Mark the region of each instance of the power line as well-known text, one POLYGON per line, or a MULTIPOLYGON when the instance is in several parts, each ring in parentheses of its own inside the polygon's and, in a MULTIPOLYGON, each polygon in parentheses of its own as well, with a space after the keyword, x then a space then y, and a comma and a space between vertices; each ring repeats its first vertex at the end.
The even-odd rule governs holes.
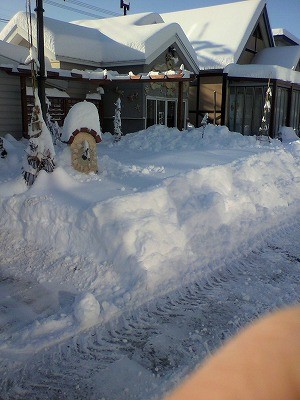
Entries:
POLYGON ((73 12, 88 16, 94 18, 105 18, 102 16, 96 15, 95 13, 91 13, 83 10, 79 10, 73 7, 68 6, 63 4, 56 3, 55 1, 49 0, 44 0, 44 3, 63 9, 73 12))
POLYGON ((6 23, 10 21, 7 19, 0 18, 0 22, 6 22, 6 23))
MULTIPOLYGON (((52 6, 67 10, 73 12, 84 15, 94 18, 99 18, 101 19, 105 17, 84 10, 80 10, 77 8, 72 7, 65 4, 61 4, 56 2, 52 0, 44 0, 44 3, 48 4, 52 6)), ((119 14, 111 12, 111 11, 99 8, 98 7, 89 5, 80 1, 74 0, 70 0, 68 1, 74 4, 83 6, 92 10, 93 10, 104 13, 111 13, 108 15, 118 16, 119 14), (81 3, 82 4, 77 4, 77 3, 81 3)))
POLYGON ((87 3, 77 0, 67 0, 68 3, 73 3, 71 4, 77 5, 81 7, 85 8, 99 12, 109 15, 114 16, 118 16, 121 14, 112 11, 97 7, 98 6, 91 5, 87 3))

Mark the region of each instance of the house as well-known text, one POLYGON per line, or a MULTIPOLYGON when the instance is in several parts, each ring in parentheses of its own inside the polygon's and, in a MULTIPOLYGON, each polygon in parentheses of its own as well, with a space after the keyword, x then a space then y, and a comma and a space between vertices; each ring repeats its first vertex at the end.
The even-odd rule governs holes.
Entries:
MULTIPOLYGON (((0 133, 13 133, 18 139, 22 137, 23 130, 21 114, 22 116, 22 105, 20 93, 20 77, 16 76, 8 76, 5 72, 0 70, 0 133)), ((15 46, 2 41, 0 41, 0 64, 4 66, 11 65, 17 65, 24 62, 28 55, 28 51, 24 48, 20 46, 15 46)))
MULTIPOLYGON (((299 123, 300 103, 299 40, 290 34, 284 33, 285 41, 281 41, 281 45, 285 45, 288 36, 290 47, 280 50, 276 47, 270 26, 265 0, 249 0, 234 3, 177 12, 162 14, 162 18, 167 22, 176 21, 180 24, 196 52, 200 72, 198 82, 190 90, 189 106, 190 112, 190 119, 197 127, 204 114, 209 113, 211 120, 228 126, 230 130, 240 132, 244 134, 258 134, 261 120, 265 94, 269 82, 273 93, 273 98, 270 119, 270 135, 277 138, 279 127, 285 125, 292 126, 299 135, 300 129, 299 123)), ((275 37, 279 40, 278 31, 275 37)))
MULTIPOLYGON (((106 100, 98 104, 103 131, 113 131, 114 104, 119 96, 122 100, 122 128, 124 133, 136 131, 157 123, 165 124, 171 127, 185 124, 188 112, 189 81, 192 75, 198 72, 195 52, 179 25, 173 23, 165 24, 159 15, 154 13, 146 13, 132 16, 110 18, 106 20, 84 21, 70 23, 44 18, 45 54, 47 61, 47 72, 46 87, 59 90, 66 95, 55 98, 55 103, 62 118, 73 104, 84 99, 95 102, 100 92, 106 100), (176 47, 176 57, 173 56, 176 47)), ((11 20, 0 34, 1 39, 15 45, 29 47, 26 13, 18 12, 11 20)), ((32 96, 28 96, 28 89, 31 85, 30 69, 20 65, 16 71, 5 69, 11 74, 18 73, 22 80, 22 87, 27 87, 23 100, 30 111, 32 96)), ((32 30, 33 44, 36 45, 36 19, 32 17, 32 30)), ((25 112, 23 116, 24 130, 30 113, 25 112)))
MULTIPOLYGON (((29 54, 28 48, 22 46, 9 43, 0 40, 0 136, 9 133, 18 139, 27 135, 33 102, 33 95, 31 73, 30 65, 24 64, 29 54)), ((80 84, 74 79, 69 71, 64 71, 63 75, 60 80, 56 79, 60 73, 51 71, 51 66, 48 59, 47 66, 49 78, 46 89, 46 95, 50 103, 50 113, 61 126, 68 111, 76 102, 81 101, 82 96, 88 97, 91 96, 94 103, 100 108, 100 95, 96 90, 98 86, 87 83, 84 90, 80 90, 80 84), (71 94, 76 93, 72 98, 65 90, 67 86, 71 94), (84 93, 90 90, 96 93, 84 93)))
MULTIPOLYGON (((269 84, 273 92, 271 113, 269 123, 271 136, 277 137, 280 126, 292 126, 299 135, 300 93, 299 40, 284 30, 275 33, 276 47, 270 24, 265 0, 247 0, 233 3, 160 14, 151 12, 96 20, 83 20, 70 23, 55 20, 45 17, 45 55, 48 61, 47 86, 61 91, 66 95, 55 100, 63 118, 71 105, 86 98, 101 95, 98 105, 101 116, 101 123, 104 131, 113 131, 114 104, 118 96, 122 98, 122 125, 123 133, 136 131, 157 123, 183 128, 187 118, 197 127, 206 113, 214 123, 227 125, 230 130, 249 135, 258 134, 261 121, 266 90, 269 84), (109 71, 110 79, 104 79, 104 71, 109 71), (182 73, 182 67, 191 74, 182 73)), ((28 31, 26 13, 17 13, 0 34, 0 39, 11 44, 28 47, 28 31)), ((17 68, 24 86, 30 86, 29 74, 24 72, 24 68, 17 68)), ((36 45, 36 22, 33 16, 32 43, 36 45)), ((27 103, 30 110, 30 99, 25 95, 27 103)))

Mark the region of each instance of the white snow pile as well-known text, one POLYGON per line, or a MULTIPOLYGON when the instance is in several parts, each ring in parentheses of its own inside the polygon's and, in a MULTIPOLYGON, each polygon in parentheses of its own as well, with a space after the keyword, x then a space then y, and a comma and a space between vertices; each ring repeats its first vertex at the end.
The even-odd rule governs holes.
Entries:
POLYGON ((83 101, 76 104, 71 108, 65 119, 62 132, 61 140, 64 142, 68 142, 74 131, 81 128, 87 128, 90 130, 94 130, 101 138, 101 129, 99 120, 99 116, 97 108, 93 103, 87 101, 83 101))
POLYGON ((294 130, 292 129, 294 128, 282 126, 279 131, 279 136, 282 141, 286 143, 298 141, 299 139, 294 130))
MULTIPOLYGON (((202 139, 202 128, 181 132, 176 129, 157 126, 124 137, 115 144, 111 134, 103 133, 103 142, 97 145, 98 153, 99 173, 86 175, 71 169, 70 147, 61 143, 56 146, 56 168, 52 174, 41 171, 33 186, 28 189, 21 175, 21 161, 27 144, 25 140, 17 143, 9 134, 4 137, 4 146, 8 152, 7 159, 0 159, 0 228, 10 239, 10 245, 17 251, 21 244, 41 249, 46 255, 46 261, 24 263, 21 269, 12 264, 5 273, 17 277, 25 277, 54 287, 57 292, 62 288, 74 294, 75 302, 71 312, 74 326, 87 326, 104 321, 125 310, 139 305, 146 300, 167 292, 220 266, 226 260, 240 256, 274 228, 288 223, 300 213, 300 140, 295 135, 292 142, 273 140, 264 142, 229 131, 226 127, 208 125, 202 139)), ((63 316, 61 322, 70 331, 70 317, 63 316)), ((33 257, 28 249, 27 257, 33 257)), ((20 344, 20 336, 14 340, 20 344)))
POLYGON ((75 301, 74 306, 74 315, 77 321, 81 324, 86 326, 91 325, 97 322, 100 314, 100 305, 94 295, 90 293, 85 293, 77 297, 75 301))

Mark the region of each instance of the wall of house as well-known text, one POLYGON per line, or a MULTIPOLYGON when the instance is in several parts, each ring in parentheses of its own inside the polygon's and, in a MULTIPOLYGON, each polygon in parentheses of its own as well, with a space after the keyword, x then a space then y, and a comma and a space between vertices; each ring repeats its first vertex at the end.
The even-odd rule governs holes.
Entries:
MULTIPOLYGON (((55 79, 46 79, 46 88, 56 88, 62 90, 67 93, 70 97, 65 96, 59 97, 50 97, 49 99, 51 103, 50 110, 50 117, 57 122, 59 126, 63 126, 64 119, 71 107, 75 104, 86 99, 86 95, 89 93, 97 93, 98 84, 93 82, 83 81, 55 79)), ((27 126, 31 119, 32 106, 34 101, 32 95, 26 95, 27 116, 23 114, 24 122, 24 128, 26 134, 28 130, 27 126)), ((101 100, 99 99, 95 100, 87 100, 94 103, 98 109, 101 125, 103 125, 101 100)), ((26 81, 26 86, 31 88, 31 79, 27 78, 26 81)))
POLYGON ((22 113, 21 102, 20 81, 20 77, 10 76, 4 72, 0 72, 0 135, 3 136, 8 133, 12 135, 17 139, 20 139, 22 136, 22 119, 21 117, 22 113))
MULTIPOLYGON (((266 97, 267 81, 260 79, 245 80, 237 78, 231 78, 229 84, 229 103, 227 108, 228 116, 228 126, 231 131, 239 132, 245 135, 259 135, 262 122, 263 111, 266 97)), ((270 86, 272 91, 271 110, 266 116, 269 127, 269 135, 276 139, 281 126, 291 126, 299 136, 300 130, 300 86, 281 81, 275 81, 271 80, 270 86)))
MULTIPOLYGON (((169 81, 163 82, 149 82, 144 88, 144 105, 146 120, 146 127, 151 125, 156 118, 156 123, 165 123, 170 127, 177 126, 177 113, 179 90, 179 82, 169 81)), ((186 70, 192 71, 192 67, 188 63, 178 45, 174 42, 171 46, 167 47, 165 51, 161 53, 159 57, 149 64, 148 70, 159 71, 157 72, 170 70, 179 71, 182 64, 186 70)), ((189 104, 189 82, 183 82, 183 108, 182 113, 183 121, 183 126, 185 129, 187 123, 189 104)))
POLYGON ((143 104, 143 84, 137 84, 133 82, 110 85, 104 88, 105 92, 103 96, 103 131, 114 133, 114 126, 115 104, 117 99, 121 98, 121 109, 122 129, 122 133, 127 134, 125 133, 133 132, 144 129, 143 104))
MULTIPOLYGON (((206 113, 208 113, 209 118, 213 123, 214 119, 217 124, 220 124, 221 120, 222 93, 223 79, 222 75, 206 76, 200 76, 200 85, 199 112, 199 123, 201 123, 201 120, 206 113)), ((190 111, 189 118, 191 123, 195 125, 196 123, 197 101, 197 86, 191 86, 189 94, 189 107, 190 111)))
MULTIPOLYGON (((254 80, 249 82, 241 80, 231 80, 229 87, 228 121, 228 126, 231 131, 239 132, 245 135, 258 135, 262 120, 263 110, 267 86, 265 82, 255 81, 254 80)), ((267 118, 267 123, 270 124, 270 114, 267 118)))
POLYGON ((88 93, 96 93, 98 85, 99 84, 95 83, 83 81, 69 80, 71 81, 67 81, 67 85, 65 89, 64 90, 69 94, 70 98, 79 99, 85 100, 88 93))
MULTIPOLYGON (((173 101, 177 102, 178 96, 178 82, 157 82, 154 80, 145 84, 132 82, 115 85, 110 85, 104 88, 105 92, 103 99, 104 126, 103 127, 105 131, 113 132, 114 109, 117 98, 121 97, 121 103, 122 131, 124 134, 141 130, 145 128, 147 124, 147 99, 161 99, 165 101, 173 101)), ((119 67, 111 67, 112 70, 116 70, 121 74, 126 74, 130 71, 136 74, 148 72, 152 70, 157 71, 165 71, 171 69, 179 70, 181 64, 184 64, 186 69, 190 69, 174 42, 173 47, 176 48, 175 60, 170 60, 169 47, 148 65, 142 65, 119 67)), ((183 86, 183 98, 187 103, 188 97, 188 93, 189 83, 185 82, 183 86)))
POLYGON ((291 105, 291 111, 290 126, 295 130, 296 134, 300 137, 300 88, 297 90, 293 90, 292 92, 291 105))
MULTIPOLYGON (((178 82, 172 82, 172 81, 160 83, 155 81, 143 84, 131 81, 127 83, 108 84, 103 87, 104 91, 99 112, 103 132, 113 132, 113 125, 115 109, 115 102, 119 96, 122 102, 122 130, 124 134, 137 131, 145 128, 146 124, 147 106, 147 98, 159 98, 176 102, 178 98, 178 82)), ((91 81, 90 82, 73 79, 69 80, 51 79, 47 79, 46 86, 55 87, 63 90, 71 97, 61 102, 57 102, 58 106, 63 103, 62 112, 66 113, 71 106, 76 102, 85 100, 88 93, 96 93, 98 84, 91 81)), ((13 96, 16 108, 16 99, 18 99, 18 108, 15 114, 17 117, 14 121, 15 127, 12 126, 12 122, 10 120, 10 130, 15 136, 22 137, 22 124, 26 128, 30 120, 30 116, 32 99, 27 96, 27 113, 29 117, 27 119, 24 111, 24 122, 22 117, 20 82, 20 77, 10 77, 12 84, 8 82, 8 74, 2 73, 0 78, 5 77, 3 82, 9 86, 10 96, 13 96)), ((160 56, 149 65, 141 65, 107 68, 118 71, 121 74, 127 74, 130 70, 136 74, 142 72, 147 72, 153 69, 165 70, 170 69, 166 62, 166 55, 169 53, 168 48, 160 56)), ((173 66, 177 70, 183 62, 186 68, 190 68, 180 55, 173 66)), ((86 66, 77 66, 65 63, 61 67, 68 68, 85 69, 86 66)), ((184 83, 184 91, 183 96, 187 103, 189 83, 184 83)), ((5 89, 1 85, 2 79, 0 79, 1 96, 0 101, 5 97, 5 89)), ((0 135, 2 127, 6 130, 3 117, 0 121, 0 135)), ((24 86, 32 85, 29 78, 24 86)), ((1 107, 2 114, 7 107, 1 107)))

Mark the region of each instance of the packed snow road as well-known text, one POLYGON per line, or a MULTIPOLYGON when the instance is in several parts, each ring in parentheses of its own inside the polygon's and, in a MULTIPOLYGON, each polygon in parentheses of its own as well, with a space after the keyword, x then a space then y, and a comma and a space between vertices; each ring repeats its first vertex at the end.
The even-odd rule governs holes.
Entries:
MULTIPOLYGON (((299 252, 300 230, 299 220, 295 220, 293 225, 277 230, 250 249, 247 256, 225 263, 218 269, 192 283, 161 297, 153 300, 134 310, 127 310, 122 315, 106 324, 97 325, 53 345, 31 354, 20 354, 16 358, 16 351, 10 354, 2 343, 0 347, 0 398, 5 400, 12 399, 73 399, 121 400, 137 399, 144 400, 160 398, 190 372, 209 354, 247 323, 272 310, 300 302, 300 256, 299 252)), ((15 295, 2 300, 0 311, 2 316, 1 335, 9 337, 36 318, 35 313, 45 316, 58 311, 58 306, 52 298, 50 289, 36 283, 22 282, 3 277, 0 283, 5 291, 15 295)), ((66 295, 62 302, 65 312, 72 299, 66 295)), ((26 254, 19 253, 20 264, 26 261, 26 254)), ((43 255, 36 253, 35 257, 43 263, 43 255)), ((15 255, 12 262, 18 262, 15 255)))

